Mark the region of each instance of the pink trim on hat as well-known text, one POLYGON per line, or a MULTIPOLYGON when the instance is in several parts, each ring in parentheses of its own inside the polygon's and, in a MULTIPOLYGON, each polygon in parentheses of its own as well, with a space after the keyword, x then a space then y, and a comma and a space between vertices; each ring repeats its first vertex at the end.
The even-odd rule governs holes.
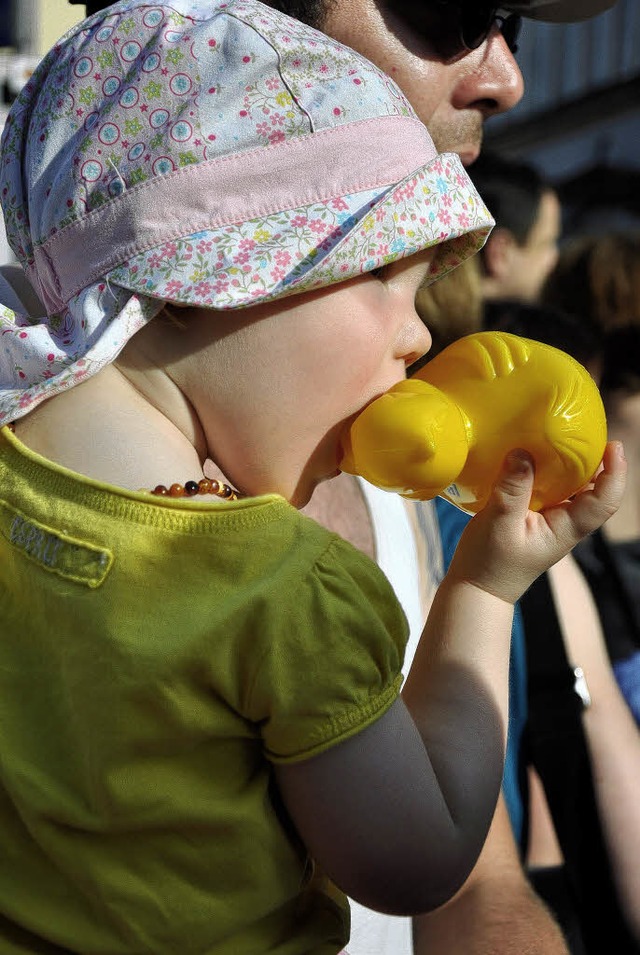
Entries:
POLYGON ((424 126, 416 118, 394 115, 336 126, 273 145, 249 150, 186 167, 130 188, 111 201, 62 229, 33 251, 35 263, 30 275, 49 313, 57 312, 77 293, 131 257, 167 241, 203 231, 374 188, 393 185, 435 158, 437 153, 424 126), (312 171, 323 170, 317 183, 312 171), (327 168, 332 174, 332 182, 327 184, 327 168), (277 157, 268 155, 277 149, 277 157))

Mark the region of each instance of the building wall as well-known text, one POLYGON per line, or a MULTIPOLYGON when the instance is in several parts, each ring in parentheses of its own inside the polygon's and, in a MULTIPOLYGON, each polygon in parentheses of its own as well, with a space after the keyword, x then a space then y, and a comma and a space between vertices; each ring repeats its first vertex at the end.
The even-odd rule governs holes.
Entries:
POLYGON ((13 45, 19 54, 39 57, 46 53, 59 37, 83 17, 85 9, 83 5, 72 5, 65 0, 4 0, 4 8, 13 10, 12 20, 13 32, 13 45))
POLYGON ((640 157, 634 145, 640 141, 640 103, 637 92, 640 75, 640 0, 619 0, 611 10, 589 21, 565 25, 524 21, 518 59, 525 80, 526 94, 515 110, 489 120, 486 143, 508 155, 535 162, 553 179, 562 179, 598 164, 633 166, 640 168, 640 157), (548 121, 555 109, 572 104, 581 103, 579 114, 562 113, 564 123, 548 121), (596 96, 606 90, 607 96, 596 96))
POLYGON ((85 9, 83 5, 72 5, 65 0, 38 0, 38 52, 42 55, 50 48, 63 33, 84 17, 85 9))

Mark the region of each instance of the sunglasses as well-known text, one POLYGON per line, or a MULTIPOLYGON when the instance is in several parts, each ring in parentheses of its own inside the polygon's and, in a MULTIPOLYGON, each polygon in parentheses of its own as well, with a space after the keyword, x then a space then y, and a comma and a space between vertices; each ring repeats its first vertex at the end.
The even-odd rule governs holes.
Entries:
POLYGON ((442 61, 453 60, 481 46, 495 27, 499 29, 511 53, 516 54, 518 47, 517 42, 521 26, 521 17, 514 14, 500 14, 500 4, 478 2, 478 0, 391 0, 387 6, 424 37, 442 61))

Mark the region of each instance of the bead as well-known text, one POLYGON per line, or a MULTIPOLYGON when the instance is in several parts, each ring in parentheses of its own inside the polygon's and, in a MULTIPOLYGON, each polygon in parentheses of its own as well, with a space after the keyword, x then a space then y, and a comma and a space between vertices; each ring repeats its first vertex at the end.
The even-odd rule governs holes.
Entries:
POLYGON ((168 488, 164 485, 157 485, 150 493, 157 496, 169 496, 174 498, 189 497, 197 495, 215 495, 228 501, 237 501, 240 495, 234 488, 227 484, 205 477, 197 481, 188 481, 183 485, 179 483, 174 483, 168 488))

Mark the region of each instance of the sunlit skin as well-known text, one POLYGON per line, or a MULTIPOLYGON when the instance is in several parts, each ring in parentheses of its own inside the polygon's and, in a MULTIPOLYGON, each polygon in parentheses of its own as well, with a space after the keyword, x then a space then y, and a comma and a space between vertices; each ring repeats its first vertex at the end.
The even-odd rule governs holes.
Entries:
POLYGON ((464 54, 449 63, 438 59, 427 39, 419 36, 415 30, 389 8, 393 5, 371 0, 342 0, 331 5, 323 24, 323 30, 336 39, 353 47, 385 71, 397 82, 428 129, 439 151, 455 151, 467 166, 480 154, 484 120, 515 107, 525 91, 519 67, 498 29, 494 28, 486 42, 476 50, 464 54))
POLYGON ((298 507, 304 506, 318 484, 338 474, 342 435, 358 413, 370 402, 406 376, 406 368, 428 351, 432 338, 415 310, 415 294, 423 281, 433 254, 430 249, 377 270, 321 290, 220 315, 203 308, 180 309, 178 322, 159 315, 129 341, 114 363, 74 388, 53 398, 17 424, 16 433, 32 448, 67 467, 120 486, 135 489, 200 478, 205 460, 215 463, 221 476, 245 494, 279 493, 298 507), (86 433, 102 434, 102 441, 87 456, 86 433), (136 457, 129 453, 131 444, 139 449, 136 457))
MULTIPOLYGON (((205 309, 188 315, 183 329, 165 322, 154 322, 130 342, 117 366, 137 388, 142 387, 136 370, 140 354, 165 372, 195 413, 202 434, 198 439, 204 454, 214 460, 231 482, 245 493, 279 492, 298 507, 306 503, 318 482, 336 475, 340 451, 339 439, 347 423, 370 401, 404 377, 407 367, 430 348, 431 337, 414 309, 415 294, 423 279, 432 253, 428 251, 396 262, 382 270, 312 293, 261 305, 237 313, 227 322, 213 321, 205 309)), ((173 405, 164 411, 173 418, 173 405)))

